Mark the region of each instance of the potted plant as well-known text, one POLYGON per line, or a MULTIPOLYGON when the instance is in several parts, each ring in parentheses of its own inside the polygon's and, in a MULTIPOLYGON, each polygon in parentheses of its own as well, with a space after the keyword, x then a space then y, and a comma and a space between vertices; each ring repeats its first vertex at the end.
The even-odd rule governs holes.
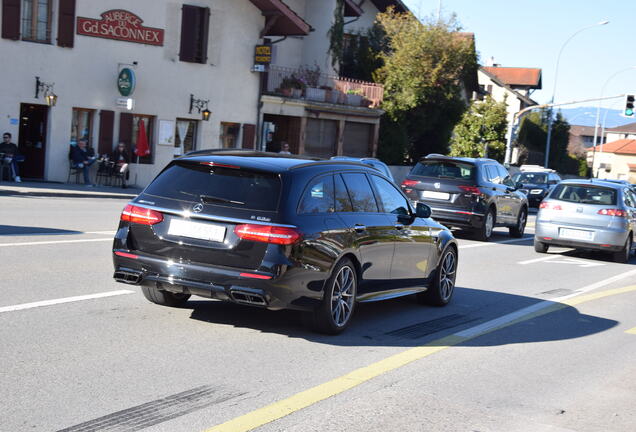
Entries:
POLYGON ((305 96, 308 100, 325 101, 326 93, 326 89, 320 86, 320 81, 321 75, 319 66, 316 63, 313 68, 308 66, 303 66, 299 68, 298 75, 306 84, 305 96))
POLYGON ((302 97, 302 91, 305 87, 304 81, 293 73, 292 75, 285 77, 281 82, 279 89, 280 93, 287 97, 291 97, 298 98, 302 97))
POLYGON ((349 89, 346 93, 346 103, 349 105, 356 106, 360 106, 362 102, 362 90, 360 89, 349 89))

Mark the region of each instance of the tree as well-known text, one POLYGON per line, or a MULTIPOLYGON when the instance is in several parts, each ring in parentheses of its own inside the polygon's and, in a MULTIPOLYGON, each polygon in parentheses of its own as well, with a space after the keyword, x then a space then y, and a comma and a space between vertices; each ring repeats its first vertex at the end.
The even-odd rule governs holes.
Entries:
POLYGON ((507 111, 505 102, 497 102, 489 95, 485 101, 473 101, 468 111, 464 113, 460 121, 454 128, 450 151, 450 156, 477 157, 489 157, 503 162, 505 152, 507 124, 507 111), (486 145, 489 150, 486 155, 486 145))
MULTIPOLYGON (((375 81, 384 84, 385 94, 382 108, 386 111, 389 121, 405 129, 409 141, 406 147, 392 149, 400 154, 407 153, 411 162, 426 154, 434 152, 446 153, 452 130, 466 108, 462 86, 477 74, 477 57, 472 36, 459 33, 460 27, 453 16, 446 20, 428 19, 421 23, 412 13, 396 13, 392 7, 378 15, 377 21, 386 37, 386 49, 377 53, 383 64, 373 74, 375 81)), ((395 147, 399 141, 380 140, 380 147, 395 147)))

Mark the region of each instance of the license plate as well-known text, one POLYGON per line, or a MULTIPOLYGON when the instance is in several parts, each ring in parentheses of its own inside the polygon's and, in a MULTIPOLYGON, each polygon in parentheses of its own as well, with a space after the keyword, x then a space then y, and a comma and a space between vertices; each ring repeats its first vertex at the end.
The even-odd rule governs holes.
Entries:
POLYGON ((422 197, 424 198, 428 198, 442 200, 449 200, 450 198, 450 194, 445 192, 429 191, 423 191, 422 193, 422 197))
POLYGON ((200 239, 218 242, 221 242, 225 239, 226 227, 213 224, 196 222, 177 219, 171 219, 169 227, 168 234, 178 236, 200 239))
POLYGON ((593 239, 593 232, 589 231, 573 229, 561 228, 560 231, 560 238, 589 241, 593 239))

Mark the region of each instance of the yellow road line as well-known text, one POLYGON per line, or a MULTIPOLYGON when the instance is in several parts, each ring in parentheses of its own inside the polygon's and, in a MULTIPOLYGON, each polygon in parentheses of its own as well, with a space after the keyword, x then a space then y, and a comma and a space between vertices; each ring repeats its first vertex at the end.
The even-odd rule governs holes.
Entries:
POLYGON ((636 327, 635 327, 631 329, 626 331, 625 333, 632 334, 636 335, 636 327))
MULTIPOLYGON (((562 309, 606 297, 636 291, 636 285, 575 297, 559 303, 555 303, 537 311, 531 312, 517 319, 489 329, 474 335, 464 337, 456 335, 448 336, 418 347, 412 348, 361 368, 355 370, 345 375, 296 394, 292 396, 223 423, 204 432, 238 432, 249 431, 266 424, 279 419, 321 401, 344 392, 376 377, 461 343, 518 323, 562 309)), ((636 332, 636 327, 628 332, 636 332)))

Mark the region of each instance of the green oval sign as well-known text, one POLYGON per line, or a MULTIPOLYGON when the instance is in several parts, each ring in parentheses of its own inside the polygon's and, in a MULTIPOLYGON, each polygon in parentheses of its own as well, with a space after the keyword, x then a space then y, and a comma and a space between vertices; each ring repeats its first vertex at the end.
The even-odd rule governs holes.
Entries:
POLYGON ((136 82, 135 75, 133 70, 129 68, 125 68, 120 71, 117 81, 117 86, 119 91, 121 95, 126 97, 131 96, 134 91, 136 82))

